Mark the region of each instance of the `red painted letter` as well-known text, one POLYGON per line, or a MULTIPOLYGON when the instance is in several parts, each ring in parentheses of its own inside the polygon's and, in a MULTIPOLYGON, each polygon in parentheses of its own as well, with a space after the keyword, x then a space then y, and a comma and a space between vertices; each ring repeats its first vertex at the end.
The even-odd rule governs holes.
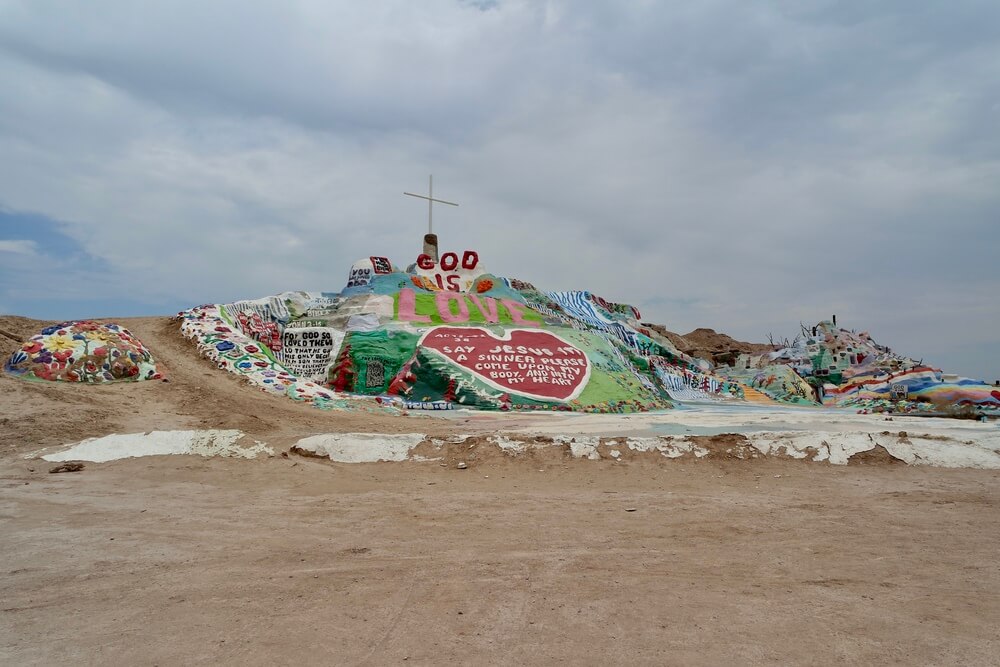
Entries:
POLYGON ((456 269, 458 265, 458 256, 453 252, 449 252, 441 255, 440 261, 441 269, 445 271, 452 271, 456 269))
POLYGON ((467 270, 473 270, 478 264, 479 259, 477 251, 467 251, 464 252, 462 260, 462 267, 467 270))

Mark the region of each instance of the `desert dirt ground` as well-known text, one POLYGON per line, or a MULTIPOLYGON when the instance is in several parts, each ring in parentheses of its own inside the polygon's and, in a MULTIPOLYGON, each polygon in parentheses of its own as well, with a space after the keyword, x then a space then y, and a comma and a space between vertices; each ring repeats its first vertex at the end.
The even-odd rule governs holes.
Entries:
MULTIPOLYGON (((679 664, 997 664, 1000 653, 1000 472, 916 467, 878 462, 843 467, 776 459, 741 460, 639 457, 622 462, 576 460, 555 446, 516 458, 482 454, 464 470, 434 462, 343 464, 292 455, 252 461, 174 455, 88 464, 80 473, 50 474, 51 463, 23 457, 32 450, 108 433, 168 429, 237 428, 283 451, 303 435, 337 431, 454 433, 471 425, 419 417, 324 412, 251 390, 199 357, 166 317, 121 320, 154 351, 170 381, 91 387, 30 383, 0 375, 0 664, 679 664)), ((0 317, 0 330, 27 339, 40 323, 0 317)), ((17 344, 0 336, 4 355, 17 344)))

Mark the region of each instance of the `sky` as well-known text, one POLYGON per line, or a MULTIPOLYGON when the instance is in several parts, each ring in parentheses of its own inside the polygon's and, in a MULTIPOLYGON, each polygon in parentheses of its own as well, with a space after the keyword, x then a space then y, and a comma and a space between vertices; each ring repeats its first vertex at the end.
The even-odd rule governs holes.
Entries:
POLYGON ((356 258, 383 254, 404 267, 420 253, 427 205, 401 192, 424 192, 433 173, 436 195, 461 205, 434 209, 442 251, 477 250, 487 270, 553 290, 581 289, 640 308, 644 318, 681 333, 707 326, 745 340, 781 339, 829 316, 905 354, 955 373, 1000 380, 1000 4, 993 0, 835 2, 822 0, 664 2, 455 0, 206 2, 0 0, 0 312, 49 319, 170 314, 189 307, 298 290, 340 291, 356 258))

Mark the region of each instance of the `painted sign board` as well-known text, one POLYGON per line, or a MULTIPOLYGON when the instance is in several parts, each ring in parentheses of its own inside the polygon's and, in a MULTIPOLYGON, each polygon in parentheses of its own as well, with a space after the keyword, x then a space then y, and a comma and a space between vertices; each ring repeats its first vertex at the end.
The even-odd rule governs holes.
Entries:
POLYGON ((487 384, 497 389, 544 401, 567 401, 578 397, 588 382, 591 371, 590 361, 584 352, 551 332, 538 330, 510 329, 501 338, 483 328, 442 326, 430 329, 418 342, 421 347, 467 370, 487 384))
POLYGON ((286 328, 281 336, 282 348, 276 355, 278 360, 297 375, 315 381, 325 381, 326 372, 343 340, 344 334, 336 329, 325 327, 301 327, 297 328, 286 328))

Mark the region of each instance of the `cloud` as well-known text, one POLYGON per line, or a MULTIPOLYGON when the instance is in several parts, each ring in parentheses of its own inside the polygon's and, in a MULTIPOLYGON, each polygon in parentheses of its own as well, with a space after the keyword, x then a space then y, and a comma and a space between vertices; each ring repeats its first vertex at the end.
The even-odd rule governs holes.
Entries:
POLYGON ((4 240, 0 239, 0 253, 4 252, 30 256, 35 255, 37 250, 35 242, 30 240, 4 240))
POLYGON ((1000 312, 989 306, 1000 284, 993 265, 1000 242, 1000 135, 992 131, 1000 115, 1000 5, 959 1, 940 8, 890 1, 861 6, 838 2, 579 3, 559 2, 395 2, 341 6, 303 1, 284 5, 180 2, 158 7, 121 2, 10 2, 0 9, 0 87, 17 93, 0 99, 0 207, 46 217, 52 233, 32 239, 57 270, 5 276, 44 301, 66 297, 65 275, 83 276, 138 307, 235 299, 294 289, 340 289, 355 258, 382 253, 405 265, 419 249, 426 209, 401 192, 422 190, 434 172, 435 192, 462 205, 435 213, 436 228, 448 249, 476 248, 491 269, 554 289, 582 288, 639 306, 645 316, 682 331, 705 325, 756 341, 832 314, 911 355, 951 360, 959 373, 1000 375, 1000 356, 981 353, 1000 344, 1000 312))

